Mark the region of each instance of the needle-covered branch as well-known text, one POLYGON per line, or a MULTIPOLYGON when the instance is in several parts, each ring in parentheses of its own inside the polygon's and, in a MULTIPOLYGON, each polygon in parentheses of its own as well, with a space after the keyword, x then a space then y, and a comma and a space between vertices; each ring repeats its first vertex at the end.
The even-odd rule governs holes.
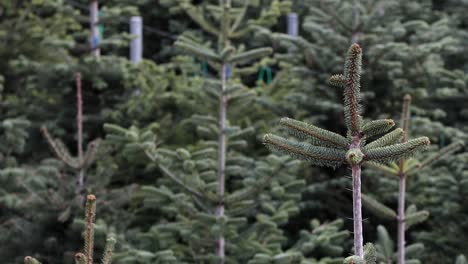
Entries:
POLYGON ((410 228, 410 227, 414 225, 425 221, 429 216, 429 212, 425 210, 424 210, 409 214, 406 215, 404 220, 406 225, 405 228, 406 230, 410 228))
POLYGON ((403 99, 403 104, 401 120, 400 125, 401 125, 404 132, 406 133, 403 137, 401 142, 405 142, 407 137, 409 133, 410 113, 410 107, 412 98, 411 97, 409 94, 406 94, 403 99))
POLYGON ((285 154, 286 154, 298 159, 305 160, 317 165, 322 166, 336 167, 340 165, 345 161, 345 157, 346 151, 337 149, 317 146, 302 142, 298 142, 290 140, 277 136, 270 134, 264 135, 264 142, 269 149, 285 154))
MULTIPOLYGON (((96 209, 96 197, 92 194, 87 196, 86 202, 85 213, 85 225, 83 234, 84 236, 84 243, 83 252, 79 252, 74 255, 75 264, 93 264, 94 242, 94 225, 96 209)), ((111 264, 113 252, 115 245, 116 241, 113 236, 109 236, 106 241, 105 251, 102 258, 101 264, 111 264)), ((27 255, 24 260, 24 264, 41 264, 39 261, 27 255)))
POLYGON ((340 74, 335 74, 330 77, 329 80, 330 85, 340 88, 345 88, 346 86, 346 79, 344 75, 340 74))
POLYGON ((346 138, 332 132, 302 122, 287 118, 283 118, 280 123, 293 135, 304 142, 299 142, 268 134, 264 138, 264 143, 271 149, 299 159, 305 160, 317 165, 336 167, 346 161, 352 170, 353 192, 354 249, 356 256, 352 256, 346 259, 344 263, 375 263, 375 258, 364 258, 361 205, 363 200, 368 207, 391 219, 398 219, 397 215, 393 210, 366 196, 361 196, 361 167, 363 163, 376 167, 390 175, 398 175, 402 170, 397 166, 385 166, 378 163, 383 163, 400 160, 412 156, 416 152, 424 150, 430 143, 426 136, 397 144, 404 136, 404 129, 396 129, 388 133, 396 123, 390 119, 377 120, 364 123, 360 114, 361 109, 360 102, 360 82, 362 51, 358 44, 352 44, 348 51, 343 74, 333 75, 328 82, 333 86, 344 88, 344 110, 345 122, 348 129, 346 138), (368 138, 381 136, 374 140, 366 145, 368 138))
POLYGON ((115 238, 111 236, 107 238, 103 256, 101 262, 101 264, 111 264, 112 260, 112 257, 116 242, 115 238))
POLYGON ((417 168, 423 168, 431 165, 443 158, 457 151, 462 148, 463 148, 464 144, 464 142, 460 141, 456 141, 445 147, 441 149, 434 154, 429 157, 421 162, 421 163, 417 165, 417 168))
POLYGON ((422 138, 413 139, 406 142, 389 146, 371 149, 364 152, 365 156, 365 160, 371 161, 375 161, 384 163, 398 160, 404 158, 408 158, 412 156, 417 152, 425 150, 430 143, 429 139, 426 137, 420 137, 422 138))
POLYGON ((395 122, 391 119, 384 119, 380 120, 376 120, 365 123, 362 127, 362 132, 366 137, 370 137, 378 135, 385 133, 390 130, 394 125, 395 127, 395 122))
POLYGON ((361 110, 360 101, 360 78, 362 59, 362 50, 358 44, 354 44, 348 49, 344 72, 344 76, 346 80, 346 86, 344 90, 344 111, 346 124, 348 129, 352 135, 360 132, 360 120, 359 115, 361 110))
POLYGON ((218 63, 221 62, 221 57, 210 49, 204 47, 200 45, 194 45, 191 43, 187 43, 183 41, 179 40, 175 42, 175 46, 184 50, 190 54, 191 55, 198 57, 198 58, 207 60, 218 63))
POLYGON ((378 170, 382 172, 387 176, 394 177, 398 176, 399 170, 388 166, 377 162, 369 161, 367 161, 363 164, 367 167, 372 168, 378 170))
POLYGON ((279 121, 281 125, 287 128, 290 133, 299 139, 303 140, 310 139, 311 143, 315 145, 321 146, 338 148, 342 149, 346 149, 349 144, 349 140, 342 136, 338 134, 315 126, 307 123, 288 118, 283 118, 279 121))
POLYGON ((367 208, 375 213, 376 215, 386 219, 393 220, 397 219, 397 215, 395 211, 381 203, 376 200, 368 195, 362 194, 363 205, 367 208))
POLYGON ((83 159, 82 164, 80 164, 80 167, 85 169, 89 167, 95 160, 96 154, 98 149, 101 142, 101 139, 97 139, 92 141, 88 144, 88 145, 85 153, 83 159))
POLYGON ((377 262, 377 254, 376 249, 372 243, 366 243, 366 245, 364 245, 364 260, 366 264, 376 264, 377 262))
POLYGON ((72 157, 70 153, 63 143, 58 139, 53 139, 48 130, 44 125, 42 128, 41 126, 41 131, 44 137, 45 138, 52 149, 57 158, 59 159, 67 165, 72 168, 78 169, 80 165, 79 166, 79 162, 76 159, 72 157))
POLYGON ((254 49, 236 54, 227 59, 227 62, 232 63, 245 63, 256 60, 262 58, 271 54, 273 50, 272 49, 268 47, 269 48, 260 48, 254 49))
POLYGON ((92 264, 93 262, 94 237, 94 224, 96 208, 96 197, 93 195, 88 195, 87 197, 85 211, 86 211, 85 216, 85 222, 84 247, 84 253, 86 260, 86 264, 92 264))
POLYGON ((182 6, 191 19, 196 22, 199 26, 205 30, 205 31, 217 36, 220 34, 220 31, 210 22, 205 19, 202 14, 203 12, 198 8, 187 2, 185 2, 180 6, 182 6))
POLYGON ((375 148, 384 147, 398 143, 401 139, 404 133, 404 131, 400 128, 398 128, 383 136, 378 139, 373 141, 365 146, 364 150, 369 150, 375 148))

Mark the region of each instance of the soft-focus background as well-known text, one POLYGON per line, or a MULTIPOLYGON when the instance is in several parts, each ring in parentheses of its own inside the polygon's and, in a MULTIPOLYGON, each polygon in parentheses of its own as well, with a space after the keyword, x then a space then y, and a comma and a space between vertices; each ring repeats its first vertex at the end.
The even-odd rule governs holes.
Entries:
MULTIPOLYGON (((0 263, 21 263, 25 255, 31 255, 47 263, 72 263, 74 252, 80 250, 83 213, 82 194, 93 193, 98 197, 96 236, 97 255, 101 254, 106 232, 115 234, 118 240, 114 263, 215 263, 213 237, 222 225, 209 214, 212 210, 185 187, 196 187, 208 194, 213 193, 216 167, 217 99, 215 78, 220 78, 213 65, 172 45, 181 34, 207 47, 217 49, 220 8, 217 0, 107 0, 99 2, 97 34, 90 45, 90 0, 2 0, 0 6, 0 263), (77 193, 77 176, 80 172, 58 159, 40 130, 43 125, 56 140, 55 150, 70 159, 78 155, 77 116, 75 77, 76 72, 81 73, 83 110, 83 147, 96 138, 102 138, 94 160, 86 170, 83 191, 77 193), (129 32, 133 16, 142 17, 142 60, 130 61, 130 43, 139 36, 129 32), (91 48, 92 44, 100 49, 100 57, 91 48), (177 177, 183 184, 176 184, 171 176, 177 177)), ((326 84, 330 74, 342 72, 345 53, 354 36, 363 49, 362 92, 365 118, 400 118, 403 95, 412 95, 410 137, 429 136, 432 143, 430 150, 415 157, 421 159, 456 140, 466 141, 468 133, 468 1, 464 0, 293 0, 232 0, 232 8, 242 18, 231 43, 238 50, 272 46, 273 53, 252 63, 230 67, 229 79, 243 89, 233 95, 228 107, 229 122, 233 129, 228 147, 227 190, 240 195, 254 183, 263 182, 253 197, 232 206, 226 250, 229 263, 339 263, 351 252, 352 238, 346 230, 353 230, 349 170, 344 167, 333 169, 320 168, 270 154, 260 141, 265 132, 277 129, 278 118, 286 116, 313 123, 339 133, 345 133, 342 110, 342 91, 326 84), (291 262, 261 262, 261 256, 280 259, 281 254, 293 254, 291 262), (298 25, 297 36, 292 28, 296 17, 298 25)), ((408 181, 407 204, 429 211, 430 217, 407 231, 408 257, 415 263, 453 263, 460 254, 468 255, 468 153, 462 149, 411 176, 408 181)), ((381 263, 395 263, 396 222, 385 219, 364 208, 364 241, 376 243, 381 263)), ((398 181, 366 167, 363 178, 363 191, 393 209, 397 207, 398 181)))

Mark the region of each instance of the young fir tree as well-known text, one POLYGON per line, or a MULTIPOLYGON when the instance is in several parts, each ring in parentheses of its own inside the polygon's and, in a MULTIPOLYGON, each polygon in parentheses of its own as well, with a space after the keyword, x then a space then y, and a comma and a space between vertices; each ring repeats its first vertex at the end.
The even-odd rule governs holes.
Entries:
MULTIPOLYGON (((100 62, 90 58, 77 60, 75 54, 88 48, 86 44, 78 46, 76 41, 86 43, 88 22, 86 7, 80 12, 59 1, 48 0, 44 1, 1 2, 0 38, 5 46, 0 52, 0 65, 6 79, 2 95, 2 119, 24 116, 31 121, 33 131, 38 131, 37 125, 47 123, 52 133, 64 139, 68 146, 75 146, 74 127, 75 110, 68 105, 74 105, 74 89, 69 78, 76 71, 81 71, 90 88, 85 96, 87 113, 86 138, 93 138, 100 134, 103 120, 128 127, 133 124, 140 127, 157 119, 161 127, 158 131, 165 143, 185 139, 179 146, 184 146, 195 137, 184 132, 172 134, 173 127, 180 127, 179 117, 201 108, 192 101, 181 98, 180 91, 191 88, 179 74, 180 69, 169 65, 159 65, 146 61, 135 67, 130 67, 125 59, 113 56, 102 56, 100 62), (141 96, 133 96, 135 87, 143 87, 141 96), (175 102, 188 107, 181 107, 172 115, 175 102)), ((444 139, 459 138, 461 132, 446 128, 447 123, 466 131, 465 89, 468 80, 462 69, 466 67, 466 17, 462 1, 396 1, 361 1, 361 21, 371 21, 359 32, 368 54, 375 47, 386 47, 387 55, 380 55, 378 76, 369 78, 369 83, 382 92, 390 91, 388 83, 410 83, 398 93, 380 94, 367 102, 368 109, 377 116, 389 111, 404 93, 411 92, 420 104, 414 111, 420 116, 413 119, 415 134, 429 134, 431 139, 443 146, 444 139), (411 21, 403 28, 408 33, 403 36, 394 33, 402 32, 399 24, 391 22, 411 21), (375 8, 376 19, 369 20, 368 11, 375 8), (416 54, 417 60, 409 59, 401 64, 395 63, 416 54), (407 31, 414 22, 420 25, 415 31, 407 31)), ((319 63, 307 62, 308 68, 300 52, 292 53, 287 56, 299 56, 293 67, 299 71, 281 71, 274 80, 276 87, 285 87, 275 94, 273 111, 281 113, 298 113, 294 118, 328 126, 341 123, 330 117, 329 112, 337 112, 341 106, 336 103, 334 91, 323 86, 326 74, 337 70, 323 69, 319 65, 337 65, 341 63, 342 48, 350 38, 350 32, 329 17, 317 15, 314 8, 333 11, 351 25, 349 1, 297 1, 295 11, 300 14, 301 21, 319 21, 301 29, 300 34, 317 48, 314 55, 327 57, 319 63), (329 39, 342 39, 343 43, 329 39), (295 78, 278 78, 287 75, 295 78), (312 97, 318 100, 303 100, 312 97)), ((452 160, 444 159, 435 167, 414 178, 416 182, 409 186, 408 199, 439 217, 430 219, 413 233, 418 241, 423 241, 428 249, 424 252, 423 259, 429 261, 435 259, 451 263, 455 254, 466 251, 463 241, 467 230, 466 195, 466 154, 461 153, 452 160)), ((28 223, 18 225, 6 220, 2 232, 8 231, 1 248, 3 257, 19 250, 24 244, 35 243, 32 249, 42 251, 42 244, 49 244, 50 240, 45 238, 49 230, 57 230, 55 219, 65 208, 52 212, 48 211, 50 200, 35 207, 38 190, 56 189, 62 186, 60 164, 56 161, 46 160, 40 165, 36 158, 50 155, 50 150, 38 136, 32 133, 27 150, 15 158, 27 174, 5 177, 6 196, 15 203, 21 200, 23 207, 9 208, 3 219, 25 215, 34 215, 22 218, 28 223), (46 229, 39 221, 50 223, 46 229), (11 178, 22 179, 12 183, 11 178), (40 170, 31 171, 42 165, 40 170), (28 191, 22 183, 27 183, 28 191)), ((102 179, 104 175, 112 175, 114 185, 121 187, 134 182, 150 183, 153 175, 143 155, 128 144, 128 152, 102 156, 97 164, 99 177, 89 179, 102 179)), ((174 16, 161 7, 166 2, 176 6, 180 1, 141 2, 119 0, 102 2, 104 9, 113 6, 120 19, 106 19, 105 35, 124 24, 127 9, 118 10, 125 3, 133 5, 146 15, 144 19, 167 31, 180 32, 194 25, 187 15, 174 16)), ((334 191, 348 182, 345 178, 326 180, 330 176, 306 169, 306 173, 325 180, 307 187, 315 199, 306 198, 299 204, 309 206, 315 217, 330 208, 342 208, 343 195, 334 191)), ((160 41, 159 35, 148 34, 150 28, 145 28, 145 53, 159 60, 178 51, 160 41), (149 36, 158 36, 151 42, 149 36)), ((378 199, 387 202, 396 200, 397 181, 379 182, 372 187, 380 187, 378 199)), ((170 62, 190 64, 194 69, 193 58, 176 56, 170 62)), ((251 33, 239 40, 250 46, 256 43, 251 33)), ((72 194, 76 184, 66 181, 72 194)), ((247 149, 252 153, 259 150, 257 146, 247 149)), ((112 55, 123 52, 119 49, 112 49, 112 55)), ((375 72, 366 72, 362 77, 373 76, 375 72)), ((118 192, 117 197, 125 196, 129 192, 118 192)), ((344 211, 333 209, 333 216, 344 211)), ((196 1, 205 5, 214 1, 196 1)), ((250 1, 258 5, 268 1, 250 1)), ((117 217, 122 223, 128 217, 117 217)), ((65 234, 67 228, 56 232, 65 234)), ((282 66, 289 66, 284 58, 282 66)), ((13 160, 11 154, 5 160, 13 160)), ((240 120, 231 116, 231 121, 240 120)), ((85 7, 88 2, 80 1, 85 7)))
MULTIPOLYGON (((238 247, 242 248, 242 254, 235 250, 232 254, 232 261, 246 261, 256 254, 248 263, 272 263, 276 261, 290 261, 305 263, 341 263, 343 250, 343 243, 348 236, 348 231, 340 231, 344 222, 340 220, 329 223, 321 223, 316 219, 310 222, 310 230, 301 230, 299 240, 290 242, 285 254, 274 254, 275 250, 279 252, 279 242, 287 242, 278 225, 286 223, 289 214, 295 214, 298 195, 294 193, 302 184, 295 179, 297 174, 297 164, 286 159, 270 156, 265 160, 256 161, 249 157, 242 157, 242 164, 246 169, 243 181, 229 184, 236 189, 235 196, 249 197, 252 190, 257 190, 259 208, 243 206, 229 209, 228 212, 257 218, 256 222, 249 221, 248 226, 240 228, 249 227, 251 235, 246 239, 233 238, 233 243, 239 243, 238 247), (256 185, 259 189, 252 189, 251 185, 256 185)), ((199 250, 200 236, 210 234, 205 228, 201 230, 184 227, 194 225, 203 227, 207 224, 213 223, 203 211, 197 208, 201 204, 184 194, 197 188, 208 188, 205 177, 209 174, 214 177, 216 150, 204 148, 198 151, 189 152, 182 148, 175 150, 159 147, 152 155, 157 159, 157 163, 148 164, 147 170, 152 171, 151 167, 158 167, 167 173, 166 177, 157 180, 159 187, 146 186, 135 196, 137 200, 143 199, 144 205, 139 214, 154 214, 158 223, 150 226, 150 230, 129 238, 135 241, 136 248, 125 244, 125 253, 115 255, 120 263, 145 263, 149 261, 158 261, 162 263, 179 263, 185 260, 190 264, 194 256, 186 257, 184 252, 189 251, 193 247, 199 250), (186 216, 188 208, 195 208, 205 217, 200 219, 186 216), (158 248, 156 253, 148 250, 158 248)), ((142 149, 152 149, 162 141, 155 136, 151 129, 140 130, 134 127, 126 129, 112 125, 105 125, 110 134, 105 138, 119 145, 118 151, 126 152, 128 156, 139 156, 142 149)), ((209 249, 215 248, 206 244, 206 252, 213 254, 209 249)), ((141 221, 150 222, 150 216, 145 216, 141 221)), ((242 201, 248 205, 252 203, 247 200, 242 201)), ((196 145, 189 148, 197 149, 196 145)), ((206 189, 199 189, 202 193, 206 189)))
POLYGON ((77 108, 76 123, 77 132, 76 130, 77 148, 78 152, 76 158, 71 155, 69 150, 60 139, 55 139, 49 134, 48 129, 44 126, 40 128, 45 138, 57 157, 59 159, 70 168, 76 171, 76 181, 75 193, 77 200, 82 204, 84 200, 83 193, 86 189, 85 183, 86 179, 86 170, 95 162, 95 155, 98 150, 100 139, 92 140, 88 145, 85 152, 83 146, 83 109, 82 88, 81 73, 75 73, 76 97, 77 108))
MULTIPOLYGON (((454 141, 453 143, 439 150, 420 162, 414 158, 404 159, 384 165, 368 163, 369 167, 376 169, 385 174, 393 176, 399 181, 398 209, 398 213, 369 196, 363 195, 365 206, 374 211, 379 215, 386 218, 398 221, 398 246, 397 263, 405 263, 405 242, 406 244, 405 234, 406 230, 413 225, 425 221, 429 215, 429 211, 416 211, 415 205, 405 208, 407 178, 412 176, 419 171, 431 166, 439 160, 447 156, 463 147, 463 142, 459 141, 454 141)), ((411 95, 405 95, 402 112, 401 123, 402 128, 398 129, 393 132, 395 136, 401 137, 401 142, 404 143, 409 136, 411 95)))
MULTIPOLYGON (((45 262, 54 263, 73 261, 66 256, 73 253, 67 250, 78 245, 75 215, 80 203, 72 202, 76 196, 75 171, 57 160, 51 158, 51 152, 40 132, 39 126, 45 125, 54 136, 60 137, 72 152, 78 152, 76 145, 76 100, 73 73, 82 72, 84 84, 83 98, 85 111, 84 119, 86 130, 83 134, 83 141, 98 137, 102 132, 102 119, 110 119, 109 109, 115 110, 113 105, 126 99, 115 96, 131 89, 131 83, 142 79, 140 74, 128 75, 135 67, 126 59, 115 56, 120 45, 128 42, 121 32, 120 24, 111 19, 117 12, 119 16, 129 16, 136 13, 134 8, 125 8, 121 5, 103 9, 104 37, 102 42, 103 54, 99 59, 89 56, 88 28, 89 24, 87 2, 62 3, 62 1, 46 0, 45 1, 7 2, 0 3, 0 36, 2 48, 0 52, 0 67, 5 78, 3 82, 1 116, 10 131, 17 130, 8 142, 16 141, 14 148, 10 144, 3 146, 10 151, 5 157, 9 164, 4 166, 4 178, 9 184, 1 191, 6 203, 2 204, 2 240, 0 250, 4 263, 18 263, 22 255, 33 252, 45 262), (13 150, 24 148, 14 171, 12 162, 17 156, 13 150), (27 145, 23 145, 20 138, 29 138, 27 145), (29 123, 27 130, 25 123, 21 124, 23 120, 29 123)), ((105 189, 111 178, 110 160, 101 158, 88 169, 87 187, 95 191, 108 202, 101 205, 105 218, 125 219, 126 212, 118 209, 127 196, 125 191, 105 189)), ((100 151, 106 150, 105 145, 100 151)))
MULTIPOLYGON (((145 130, 132 127, 128 129, 108 124, 104 127, 108 132, 106 139, 115 143, 117 150, 140 156, 135 151, 145 151, 154 162, 146 166, 148 174, 153 171, 165 177, 157 179, 157 186, 143 186, 141 192, 137 193, 135 199, 143 202, 143 207, 139 209, 144 221, 151 219, 156 222, 134 239, 139 241, 136 248, 116 257, 121 263, 144 263, 152 260, 161 263, 268 263, 320 263, 341 262, 342 244, 349 233, 340 230, 343 221, 321 224, 316 220, 311 222, 310 230, 302 230, 298 242, 288 241, 281 227, 299 210, 297 205, 304 182, 296 179, 298 163, 287 158, 270 155, 261 157, 246 151, 248 135, 253 135, 256 127, 244 125, 258 122, 252 114, 256 106, 251 103, 255 95, 240 83, 240 75, 252 67, 245 63, 270 53, 270 48, 260 48, 244 52, 242 45, 234 50, 235 40, 231 40, 230 34, 236 35, 237 30, 244 32, 242 19, 249 5, 238 7, 225 0, 222 5, 184 6, 191 15, 197 14, 199 22, 222 25, 215 36, 219 37, 218 48, 201 46, 196 38, 186 34, 179 39, 176 45, 207 61, 217 79, 196 77, 190 90, 192 102, 181 102, 186 106, 197 111, 197 115, 172 126, 171 135, 166 139, 155 135, 155 131, 166 133, 161 125, 149 126, 145 130), (179 142, 174 148, 165 142, 172 142, 171 136, 180 133, 182 124, 188 127, 181 130, 194 129, 201 140, 187 143, 182 149, 179 142), (202 10, 208 10, 211 16, 203 16, 202 10), (239 118, 227 120, 226 114, 239 118)), ((278 17, 281 13, 276 10, 272 14, 278 17)), ((273 7, 278 7, 279 2, 273 2, 273 7)))
POLYGON ((392 120, 388 119, 363 122, 360 112, 360 82, 362 51, 358 44, 353 44, 348 51, 343 75, 335 75, 330 78, 330 84, 344 89, 344 110, 346 125, 348 130, 347 137, 295 120, 287 118, 281 119, 281 124, 287 128, 297 138, 310 141, 299 142, 269 134, 264 137, 265 144, 272 149, 292 156, 299 159, 307 160, 316 165, 336 167, 344 163, 348 164, 352 169, 353 191, 354 250, 356 257, 364 258, 361 204, 361 165, 365 162, 378 162, 383 163, 398 160, 412 155, 416 152, 422 150, 429 145, 429 140, 426 136, 397 144, 401 136, 394 136, 394 132, 387 133, 395 124, 392 120), (374 140, 375 136, 381 136, 374 140))
MULTIPOLYGON (((340 129, 341 123, 335 114, 341 108, 336 102, 337 94, 324 85, 329 72, 335 72, 339 66, 341 50, 350 41, 353 9, 355 2, 359 7, 359 21, 358 32, 359 42, 367 51, 363 58, 370 67, 363 72, 362 81, 364 85, 372 86, 372 90, 363 93, 363 97, 369 99, 366 108, 373 118, 385 118, 394 112, 404 94, 410 93, 419 104, 412 109, 414 113, 412 135, 427 135, 442 148, 446 146, 444 142, 456 138, 466 140, 466 122, 461 122, 464 118, 463 90, 468 86, 466 76, 461 69, 465 55, 463 45, 466 41, 464 19, 452 8, 458 4, 443 4, 430 1, 414 1, 410 2, 392 1, 319 1, 311 0, 296 2, 293 8, 301 19, 300 36, 293 37, 264 30, 264 36, 270 38, 278 47, 276 57, 279 61, 280 70, 275 76, 290 76, 287 81, 279 79, 274 80, 276 93, 284 98, 284 103, 273 102, 269 107, 281 110, 286 115, 302 120, 307 120, 331 128, 340 129), (293 48, 296 52, 287 52, 293 48)), ((346 211, 340 206, 347 197, 335 191, 339 187, 345 188, 346 179, 337 179, 331 175, 320 179, 320 185, 308 188, 303 195, 307 200, 302 204, 325 213, 328 206, 308 201, 317 198, 331 197, 332 208, 340 208, 339 212, 346 211)), ((411 192, 416 196, 410 199, 421 208, 429 210, 432 215, 435 211, 442 212, 448 216, 448 207, 433 211, 422 203, 428 204, 427 190, 417 193, 423 186, 430 186, 434 182, 442 182, 446 179, 462 179, 457 171, 452 169, 449 174, 442 173, 442 169, 425 170, 424 175, 415 177, 411 192)), ((439 240, 441 236, 453 241, 447 248, 457 248, 456 236, 445 236, 442 227, 434 221, 428 221, 423 227, 425 236, 438 228, 441 232, 437 235, 426 236, 424 240, 431 245, 424 253, 434 254, 445 260, 453 259, 453 255, 461 252, 460 248, 453 251, 441 250, 434 241, 439 240)), ((370 185, 381 201, 397 201, 398 197, 394 190, 398 190, 398 182, 386 181, 377 177, 370 177, 365 179, 364 190, 370 185)), ((459 199, 455 198, 453 204, 458 204, 459 199)), ((424 261, 429 261, 435 257, 429 257, 424 261)), ((436 167, 443 166, 439 162, 436 167)))
MULTIPOLYGON (((436 121, 449 122, 447 118, 460 117, 461 104, 448 105, 443 101, 458 98, 466 85, 466 80, 462 71, 452 70, 451 57, 462 56, 461 39, 454 34, 451 26, 454 22, 442 13, 433 11, 435 8, 430 1, 415 1, 411 2, 387 1, 383 2, 367 1, 319 1, 312 0, 296 3, 296 10, 302 19, 301 35, 296 38, 277 33, 265 34, 286 51, 292 47, 296 48, 297 52, 278 55, 283 71, 294 79, 305 80, 309 82, 300 82, 301 86, 287 93, 287 102, 291 101, 299 110, 319 113, 339 109, 335 102, 336 95, 323 85, 327 73, 336 71, 340 60, 338 51, 349 42, 352 31, 351 26, 354 5, 357 4, 359 10, 358 33, 360 44, 367 49, 364 59, 371 66, 363 76, 363 82, 373 86, 372 91, 368 91, 362 95, 374 99, 370 101, 366 108, 377 114, 393 112, 395 102, 409 92, 419 102, 418 115, 428 117, 425 121, 429 123, 436 121), (306 94, 312 94, 320 98, 319 102, 304 99, 306 94), (435 75, 426 75, 427 71, 435 75)), ((449 138, 450 131, 442 129, 441 133, 445 138, 449 138)), ((308 118, 306 112, 304 118, 308 118)))
MULTIPOLYGON (((66 261, 66 256, 70 253, 65 247, 73 247, 78 240, 71 238, 75 233, 75 227, 80 223, 75 221, 73 211, 83 207, 84 171, 95 161, 94 156, 97 150, 97 145, 90 144, 86 153, 80 153, 81 159, 72 158, 64 144, 59 140, 51 138, 47 130, 43 128, 44 134, 61 161, 76 170, 76 175, 68 174, 68 168, 62 166, 59 161, 51 159, 45 159, 33 167, 27 166, 20 168, 12 168, 14 160, 12 154, 22 150, 25 146, 24 140, 29 136, 29 132, 25 130, 29 123, 24 120, 18 120, 4 119, 6 140, 3 145, 6 151, 11 152, 7 155, 9 160, 2 171, 4 177, 13 187, 6 188, 2 198, 5 207, 2 230, 4 234, 5 245, 2 249, 7 262, 16 258, 21 250, 33 252, 46 262, 66 261), (31 233, 37 234, 28 239, 24 239, 31 233), (57 252, 52 250, 62 250, 57 252)), ((78 111, 77 117, 78 137, 82 139, 82 120, 81 82, 79 74, 76 75, 78 111)), ((87 189, 102 185, 95 183, 103 181, 91 181, 87 189)), ((99 222, 99 230, 106 229, 103 222, 99 222)))
MULTIPOLYGON (((94 237, 96 206, 96 197, 93 195, 88 195, 86 199, 85 214, 85 226, 83 234, 84 244, 82 252, 79 252, 74 255, 75 260, 75 264, 93 264, 94 254, 94 237)), ((104 264, 111 264, 112 260, 112 257, 116 241, 113 236, 108 236, 104 252, 102 256, 101 263, 104 264)), ((38 260, 30 256, 24 258, 24 264, 42 264, 38 260)))

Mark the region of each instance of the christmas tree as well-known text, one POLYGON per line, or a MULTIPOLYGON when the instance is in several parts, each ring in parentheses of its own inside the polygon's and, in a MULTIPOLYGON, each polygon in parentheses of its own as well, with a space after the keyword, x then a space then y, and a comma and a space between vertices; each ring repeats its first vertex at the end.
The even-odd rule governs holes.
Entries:
POLYGON ((318 165, 336 167, 346 162, 352 169, 354 240, 354 252, 357 257, 364 258, 361 203, 361 165, 365 162, 374 162, 383 163, 398 160, 412 155, 416 152, 422 150, 429 145, 429 140, 426 136, 397 144, 403 134, 398 130, 387 133, 395 124, 393 120, 387 119, 371 121, 364 123, 360 114, 361 110, 360 101, 360 82, 362 51, 359 45, 354 44, 349 48, 346 60, 344 74, 334 75, 330 78, 330 84, 344 89, 344 108, 345 120, 348 131, 347 138, 340 135, 297 120, 282 119, 281 123, 294 135, 299 138, 310 142, 299 142, 269 134, 264 137, 264 142, 269 148, 318 165), (372 141, 372 137, 381 136, 372 141))
MULTIPOLYGON (((73 263, 73 256, 82 246, 80 233, 85 224, 80 213, 84 210, 86 194, 93 193, 99 197, 98 216, 95 226, 97 252, 103 252, 107 233, 112 232, 118 241, 113 263, 211 263, 295 263, 342 263, 347 256, 346 263, 402 262, 402 258, 411 263, 465 263, 468 252, 463 241, 468 229, 466 202, 466 150, 457 143, 467 141, 467 32, 466 0, 432 1, 311 0, 299 1, 274 0, 188 1, 111 0, 107 1, 68 0, 39 0, 35 1, 0 1, 0 163, 1 251, 2 263, 20 263, 27 254, 44 263, 73 263), (352 133, 347 134, 349 118, 343 118, 342 90, 328 87, 329 74, 341 72, 346 47, 357 41, 363 49, 361 82, 365 116, 359 125, 400 116, 405 93, 412 96, 409 128, 391 128, 385 133, 361 139, 362 153, 381 141, 427 136, 432 143, 425 152, 384 164, 362 163, 363 238, 376 246, 362 245, 363 257, 348 255, 352 251, 353 209, 348 166, 320 167, 283 156, 271 155, 261 143, 264 133, 283 135, 296 125, 324 133, 334 131, 349 144, 352 133), (143 39, 141 62, 127 60, 129 45, 143 39), (82 119, 78 122, 77 86, 74 75, 79 72, 81 76, 82 119), (141 34, 127 34, 133 15, 142 17, 141 34), (224 167, 224 197, 221 190, 222 163, 224 167), (224 126, 220 125, 222 111, 226 114, 224 126), (223 237, 225 258, 219 249, 223 237), (405 173, 404 181, 400 180, 400 169, 405 173), (102 138, 98 147, 92 141, 102 138), (404 182, 406 191, 398 191, 404 182)), ((324 143, 294 132, 295 137, 314 146, 324 143)), ((349 151, 335 146, 325 145, 321 147, 349 151)), ((335 76, 334 83, 340 85, 340 78, 335 76)))

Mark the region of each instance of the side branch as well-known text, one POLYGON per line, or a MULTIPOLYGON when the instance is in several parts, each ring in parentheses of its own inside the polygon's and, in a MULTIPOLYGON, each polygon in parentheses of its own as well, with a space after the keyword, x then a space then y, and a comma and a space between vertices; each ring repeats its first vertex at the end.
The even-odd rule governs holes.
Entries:
POLYGON ((371 149, 365 152, 365 160, 371 161, 386 162, 396 161, 397 160, 410 157, 416 153, 416 152, 424 150, 430 143, 429 138, 425 137, 420 137, 422 138, 413 139, 404 143, 397 144, 385 147, 371 149))
POLYGON ((314 164, 326 166, 335 167, 341 165, 344 161, 346 152, 342 150, 331 148, 316 146, 306 143, 301 143, 293 141, 277 136, 270 134, 264 135, 264 142, 271 150, 286 154, 299 159, 308 161, 314 164))
POLYGON ((291 134, 301 139, 312 139, 312 144, 322 145, 344 149, 348 147, 348 140, 344 137, 338 134, 315 126, 307 123, 288 118, 283 118, 280 120, 280 124, 287 128, 291 134))
POLYGON ((93 262, 94 235, 94 225, 96 206, 96 197, 93 195, 88 195, 87 197, 86 208, 85 223, 86 221, 85 234, 85 240, 84 253, 86 260, 86 264, 92 264, 93 262))

